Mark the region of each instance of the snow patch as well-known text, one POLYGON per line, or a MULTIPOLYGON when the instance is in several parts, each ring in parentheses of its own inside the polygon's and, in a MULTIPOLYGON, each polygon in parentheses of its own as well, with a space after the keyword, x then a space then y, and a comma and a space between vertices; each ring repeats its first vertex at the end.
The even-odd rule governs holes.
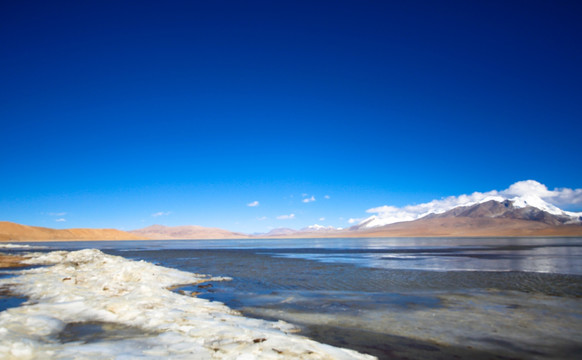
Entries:
POLYGON ((28 301, 20 307, 12 308, 0 313, 0 359, 97 359, 124 358, 157 359, 163 358, 180 359, 355 359, 372 359, 373 357, 319 343, 290 333, 296 331, 293 326, 284 322, 271 322, 243 317, 223 304, 172 292, 169 288, 187 284, 227 280, 162 267, 143 261, 135 261, 105 254, 98 250, 89 249, 73 252, 59 251, 47 253, 32 253, 26 263, 48 266, 14 272, 17 276, 0 280, 0 287, 8 287, 14 293, 28 297, 28 301), (97 341, 61 341, 64 330, 75 324, 92 324, 96 323, 112 324, 138 330, 139 335, 101 339, 97 341))

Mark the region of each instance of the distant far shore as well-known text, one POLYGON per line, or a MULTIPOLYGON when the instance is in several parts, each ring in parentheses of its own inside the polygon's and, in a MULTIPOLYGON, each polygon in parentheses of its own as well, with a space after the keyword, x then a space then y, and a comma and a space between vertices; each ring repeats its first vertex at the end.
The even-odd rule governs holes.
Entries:
POLYGON ((252 235, 230 232, 226 230, 196 226, 165 227, 158 225, 143 229, 127 232, 115 229, 55 229, 23 225, 4 221, 0 221, 0 243, 45 242, 113 241, 136 241, 193 240, 226 240, 316 238, 403 238, 416 237, 439 238, 452 238, 517 237, 582 237, 582 225, 567 224, 555 226, 535 221, 516 219, 486 219, 458 218, 436 218, 391 224, 383 227, 366 229, 317 232, 308 232, 297 231, 292 233, 273 235, 264 234, 252 235))
MULTIPOLYGON (((422 235, 405 235, 387 236, 371 234, 367 235, 360 234, 360 236, 287 236, 266 237, 256 236, 258 237, 232 238, 216 238, 166 239, 75 239, 33 239, 29 240, 23 239, 14 240, 6 239, 0 239, 0 244, 12 244, 62 242, 113 242, 122 241, 133 242, 142 241, 146 242, 151 241, 205 241, 228 240, 234 241, 239 240, 255 240, 300 239, 330 239, 353 238, 434 238, 436 239, 441 238, 533 238, 537 237, 542 238, 577 238, 582 237, 582 234, 555 234, 551 235, 545 234, 513 235, 422 235)), ((0 245, 0 252, 7 249, 3 249, 0 245)))

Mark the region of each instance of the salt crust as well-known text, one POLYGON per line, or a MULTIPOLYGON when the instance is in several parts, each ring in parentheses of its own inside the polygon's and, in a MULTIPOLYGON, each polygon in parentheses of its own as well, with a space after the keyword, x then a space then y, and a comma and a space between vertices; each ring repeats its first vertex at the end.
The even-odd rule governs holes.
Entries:
POLYGON ((0 359, 231 359, 374 359, 374 357, 319 343, 292 333, 296 328, 282 321, 272 322, 244 317, 221 303, 178 294, 167 289, 173 286, 223 280, 154 265, 144 261, 133 261, 121 257, 108 255, 93 249, 72 252, 58 251, 47 253, 33 253, 27 263, 47 266, 15 272, 17 276, 0 280, 0 287, 9 287, 13 292, 29 297, 26 304, 0 313, 0 359), (59 341, 59 335, 68 324, 85 322, 113 323, 142 329, 146 335, 131 338, 102 340, 91 342, 74 341, 65 343, 59 341))

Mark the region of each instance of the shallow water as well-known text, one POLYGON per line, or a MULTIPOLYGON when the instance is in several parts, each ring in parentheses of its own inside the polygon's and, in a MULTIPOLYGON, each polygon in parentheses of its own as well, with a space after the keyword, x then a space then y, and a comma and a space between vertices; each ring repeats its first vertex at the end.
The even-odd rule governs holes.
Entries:
MULTIPOLYGON (((42 244, 51 250, 96 247, 110 253, 196 273, 233 277, 231 282, 215 282, 175 289, 187 293, 199 293, 199 297, 222 302, 248 316, 269 319, 281 319, 301 326, 304 334, 324 343, 351 348, 383 358, 529 358, 550 359, 576 358, 582 351, 582 238, 456 239, 414 239, 315 239, 184 241, 55 243, 42 244)), ((88 327, 84 325, 69 330, 71 338, 88 327)))

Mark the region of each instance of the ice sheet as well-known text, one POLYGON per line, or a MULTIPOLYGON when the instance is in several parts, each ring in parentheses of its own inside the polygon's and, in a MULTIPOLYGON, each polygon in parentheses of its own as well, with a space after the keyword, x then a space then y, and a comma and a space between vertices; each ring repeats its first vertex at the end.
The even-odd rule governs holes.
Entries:
POLYGON ((171 292, 169 288, 179 285, 225 280, 163 267, 142 261, 133 261, 105 254, 98 250, 89 249, 73 252, 59 251, 47 253, 33 253, 27 263, 46 266, 17 272, 17 276, 0 280, 0 286, 9 287, 12 292, 28 297, 29 301, 22 306, 6 310, 0 314, 0 359, 136 359, 287 359, 372 359, 373 357, 319 343, 293 333, 296 329, 291 325, 282 321, 272 322, 244 317, 222 304, 171 292), (108 337, 105 329, 103 335, 92 341, 81 338, 64 341, 62 334, 74 324, 110 324, 115 328, 130 328, 125 337, 108 337))

